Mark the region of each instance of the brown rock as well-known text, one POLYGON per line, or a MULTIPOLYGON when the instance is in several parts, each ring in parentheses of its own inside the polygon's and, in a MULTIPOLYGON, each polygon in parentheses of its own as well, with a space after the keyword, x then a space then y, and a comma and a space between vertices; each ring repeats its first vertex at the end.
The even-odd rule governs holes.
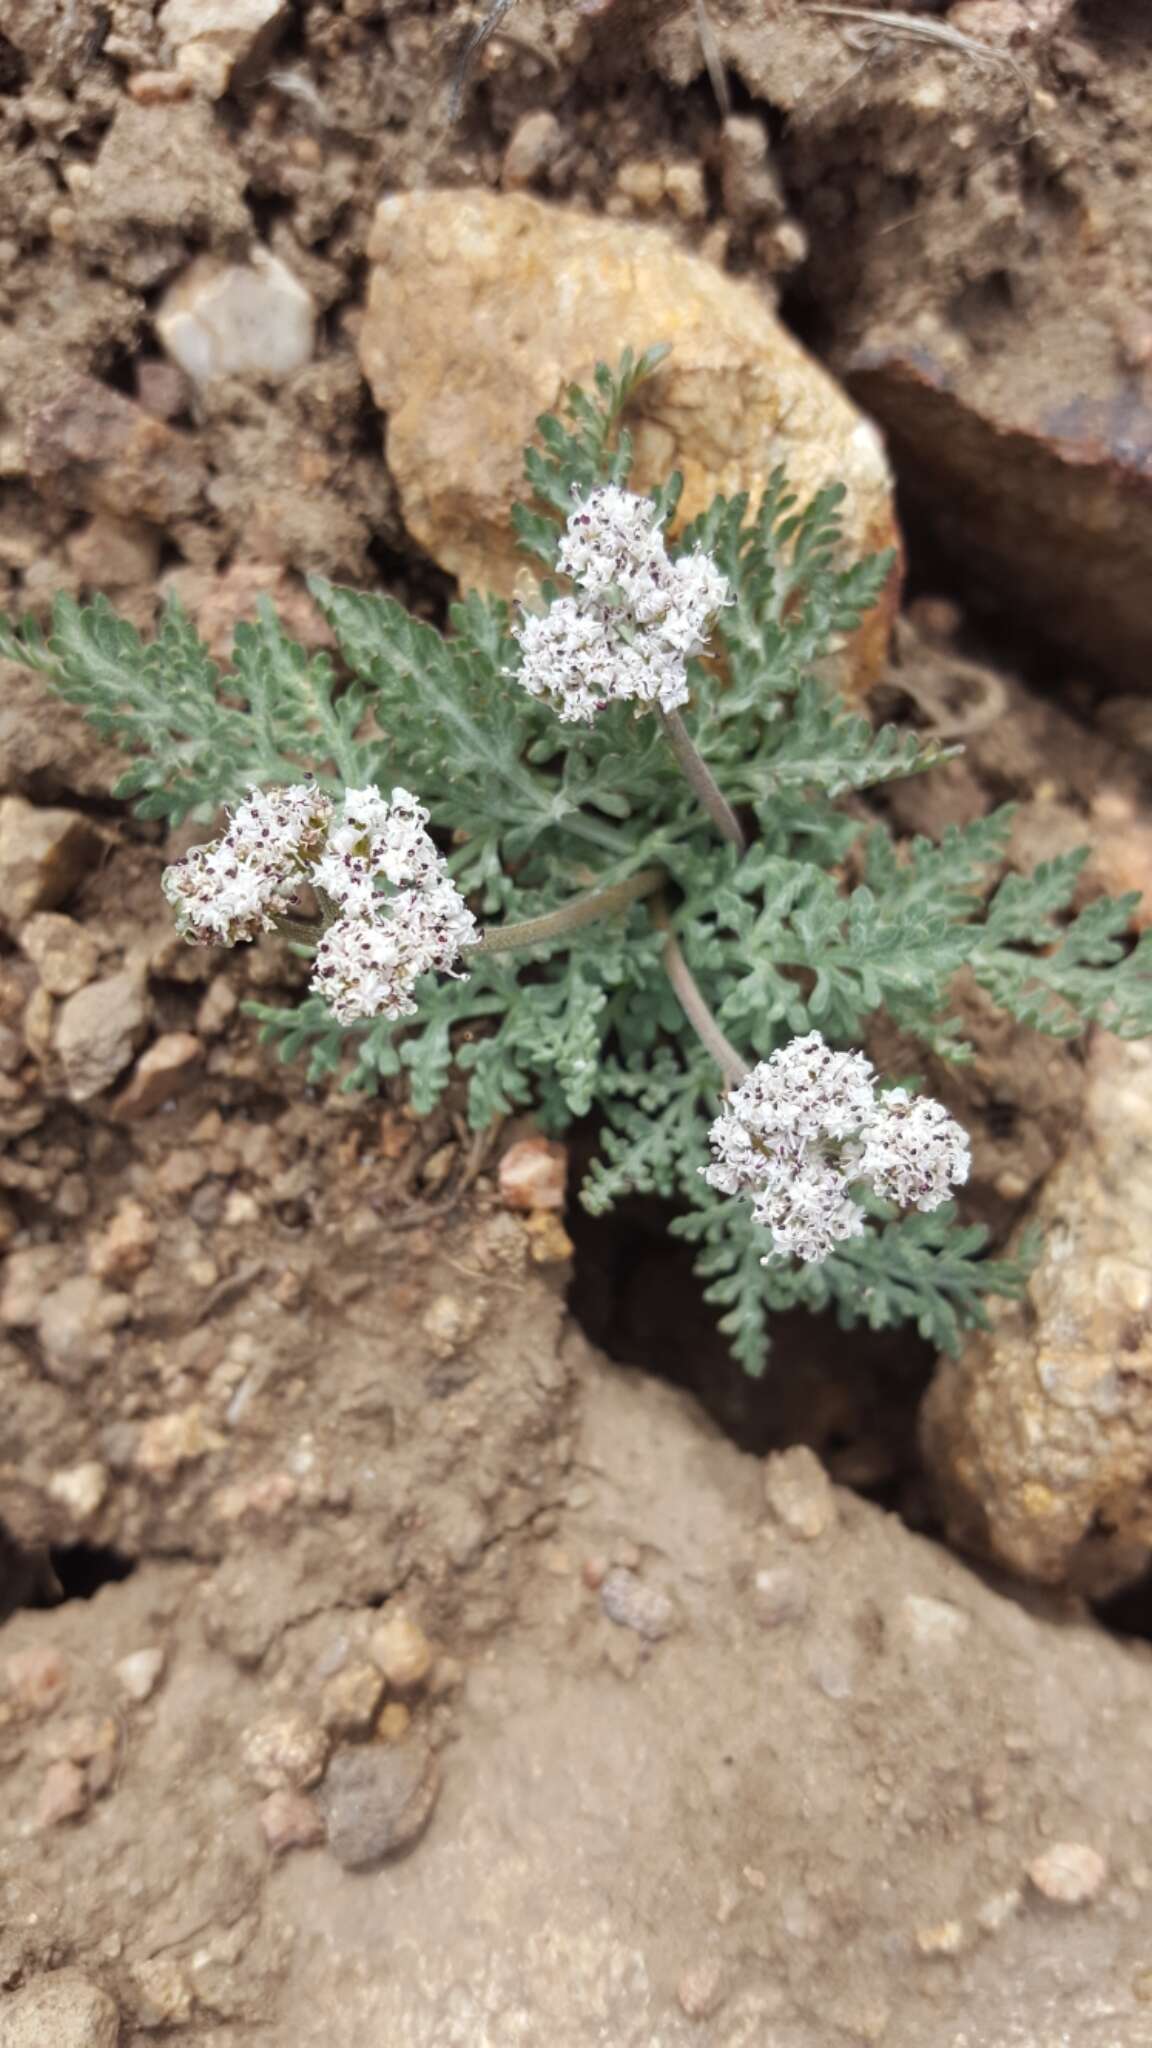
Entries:
POLYGON ((100 947, 92 934, 74 920, 54 912, 45 911, 31 917, 20 931, 20 948, 36 968, 42 986, 50 996, 63 997, 74 993, 93 979, 100 958, 100 947))
POLYGON ((85 1102, 109 1088, 127 1064, 146 1032, 148 1015, 146 993, 140 976, 127 969, 116 974, 93 982, 68 998, 62 1005, 55 1029, 55 1050, 62 1064, 67 1092, 73 1103, 85 1102))
POLYGON ((503 1155, 499 1163, 498 1183, 501 1200, 508 1209, 529 1211, 562 1209, 565 1202, 568 1161, 567 1149, 563 1144, 540 1137, 530 1137, 513 1144, 503 1155))
POLYGON ((1152 1045, 1100 1037, 1090 1049, 1082 1125, 1040 1193, 1033 1217, 1042 1230, 1042 1250, 1022 1303, 995 1306, 990 1330, 971 1336, 958 1360, 942 1362, 924 1408, 923 1442, 943 1499, 948 1530, 955 1542, 990 1555, 1028 1578, 1102 1591, 1142 1571, 1152 1553, 1152 1274, 1147 1253, 1152 1227, 1152 1045))
POLYGON ((67 548, 69 562, 84 584, 93 591, 108 591, 154 582, 160 559, 160 536, 156 529, 138 521, 121 519, 107 513, 97 513, 80 531, 69 538, 67 548))
POLYGON ((193 1033, 178 1031, 162 1034, 142 1055, 127 1084, 114 1103, 115 1115, 128 1120, 145 1117, 185 1090, 196 1077, 205 1055, 205 1046, 193 1033))
POLYGON ((879 341, 859 349, 847 364, 850 389, 882 424, 914 499, 931 500, 938 531, 978 576, 1005 593, 1015 611, 1040 623, 1045 633, 1127 681, 1147 667, 1152 651, 1152 617, 1146 600, 1152 566, 1152 409, 1103 349, 1097 362, 1084 347, 1083 327, 1066 322, 1073 286, 1065 266, 1057 265, 1061 282, 1049 349, 1042 306, 1032 303, 1028 320, 1002 326, 993 380, 976 368, 944 364, 923 342, 879 341), (1075 336, 1069 358, 1064 341, 1069 330, 1075 336))
MULTIPOLYGON (((896 544, 889 471, 878 434, 779 324, 753 286, 720 273, 663 232, 551 208, 524 195, 452 190, 391 195, 377 209, 368 249, 375 265, 359 346, 364 371, 388 420, 387 447, 408 530, 462 582, 510 594, 523 564, 510 527, 509 506, 522 493, 521 454, 538 414, 557 405, 569 380, 587 381, 598 358, 614 363, 625 345, 671 344, 671 358, 634 402, 635 480, 642 490, 677 467, 686 478, 681 517, 693 518, 718 491, 759 493, 780 461, 803 498, 835 480, 846 483, 846 545, 853 555, 896 544)), ((882 668, 899 582, 894 570, 885 597, 854 638, 846 668, 863 688, 882 668)))
POLYGON ((28 474, 46 494, 52 494, 127 518, 141 518, 163 526, 190 515, 199 504, 207 475, 196 442, 146 412, 129 398, 93 379, 77 377, 57 396, 32 416, 27 433, 28 474))
POLYGON ((93 864, 101 842, 86 818, 73 811, 35 807, 19 796, 0 798, 0 919, 11 931, 19 928, 34 912, 50 910, 63 901, 93 864))
POLYGON ((425 1832, 440 1791, 440 1774, 435 1753, 424 1743, 412 1737, 400 1743, 342 1751, 333 1760, 320 1798, 328 1826, 328 1845, 335 1859, 347 1869, 368 1867, 411 1846, 425 1832))

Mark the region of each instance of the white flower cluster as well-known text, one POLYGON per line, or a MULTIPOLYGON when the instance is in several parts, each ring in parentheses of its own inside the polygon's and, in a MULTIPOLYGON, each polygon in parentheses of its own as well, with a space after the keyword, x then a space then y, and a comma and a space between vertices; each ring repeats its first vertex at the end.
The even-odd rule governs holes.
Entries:
POLYGON ((836 1244, 864 1233, 865 1216, 850 1192, 854 1183, 868 1182, 879 1196, 924 1211, 935 1210, 968 1175, 970 1159, 968 1137, 940 1104, 929 1098, 912 1098, 904 1088, 877 1095, 874 1068, 864 1054, 834 1052, 815 1031, 793 1041, 756 1066, 732 1094, 710 1133, 715 1162, 701 1170, 709 1184, 725 1194, 749 1196, 756 1219, 772 1233, 774 1257, 793 1255, 810 1264, 825 1260, 836 1244))
POLYGON ((648 500, 612 485, 591 492, 570 514, 557 557, 557 568, 573 582, 575 595, 557 600, 545 615, 526 615, 514 631, 523 656, 518 679, 531 694, 550 700, 562 721, 590 720, 612 700, 633 700, 672 711, 688 700, 686 661, 705 649, 710 620, 729 599, 729 584, 708 555, 698 550, 673 562, 667 553, 656 507, 648 500))
POLYGON ((396 788, 388 801, 375 786, 348 791, 338 806, 309 783, 270 791, 254 791, 235 809, 225 835, 165 870, 161 883, 184 935, 195 942, 232 944, 276 927, 276 918, 290 914, 299 885, 307 880, 340 913, 319 938, 311 986, 344 1024, 379 1015, 393 1019, 414 1012, 413 985, 427 971, 455 974, 461 951, 479 942, 479 930, 425 828, 429 813, 405 790, 396 788))
POLYGON ((325 845, 333 811, 332 801, 311 783, 265 791, 254 790, 235 808, 226 831, 219 840, 192 848, 182 860, 164 870, 161 887, 174 912, 179 932, 193 943, 231 945, 274 929, 276 917, 288 914, 301 881, 307 879, 311 863, 325 845))

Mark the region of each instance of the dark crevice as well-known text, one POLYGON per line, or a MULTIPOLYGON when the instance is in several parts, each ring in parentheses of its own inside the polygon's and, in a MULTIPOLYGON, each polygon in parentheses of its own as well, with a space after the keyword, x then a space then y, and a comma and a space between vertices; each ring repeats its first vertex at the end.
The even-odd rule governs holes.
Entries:
POLYGON ((63 1546, 21 1546, 0 1522, 0 1623, 20 1609, 47 1610, 74 1600, 89 1600, 105 1585, 125 1581, 136 1570, 136 1560, 112 1547, 80 1543, 63 1546))
POLYGON ((928 1521, 927 1497, 916 1442, 916 1420, 921 1399, 934 1368, 935 1352, 912 1331, 841 1330, 834 1316, 790 1310, 771 1319, 772 1352, 765 1375, 755 1380, 733 1359, 685 1246, 667 1234, 672 1206, 647 1198, 623 1202, 606 1218, 591 1218, 575 1203, 567 1223, 577 1251, 568 1307, 590 1340, 614 1359, 685 1389, 740 1449, 758 1455, 803 1442, 818 1452, 834 1478, 923 1529, 928 1521))

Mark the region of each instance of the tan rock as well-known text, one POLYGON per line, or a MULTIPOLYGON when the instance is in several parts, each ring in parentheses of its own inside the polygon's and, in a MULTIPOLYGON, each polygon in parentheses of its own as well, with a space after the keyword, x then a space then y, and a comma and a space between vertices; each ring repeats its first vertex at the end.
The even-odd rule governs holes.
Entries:
POLYGON ((925 1404, 922 1440, 941 1492, 949 1534, 957 1543, 992 1556, 1028 1578, 1101 1592, 1139 1573, 1152 1555, 1152 1222, 1152 1045, 1099 1037, 1090 1050, 1082 1125, 1040 1193, 1033 1216, 1043 1233, 1040 1257, 1021 1304, 998 1303, 988 1332, 970 1337, 958 1361, 943 1361, 925 1404))
POLYGON ((243 1743, 244 1761, 250 1776, 262 1788, 273 1791, 289 1788, 300 1790, 316 1784, 323 1775, 329 1752, 328 1735, 301 1713, 285 1712, 273 1715, 254 1725, 246 1732, 243 1743))
POLYGON ((88 1251, 88 1268, 98 1278, 120 1287, 138 1275, 150 1263, 157 1236, 157 1228, 148 1211, 140 1201, 130 1197, 121 1202, 105 1230, 90 1243, 88 1251))
POLYGON ((256 248, 246 263, 224 263, 211 256, 198 257, 170 286, 155 317, 156 332, 169 355, 195 382, 208 383, 230 375, 279 382, 304 366, 312 358, 316 312, 311 294, 280 259, 266 249, 256 248))
POLYGON ((826 1472, 815 1454, 807 1446, 796 1446, 770 1456, 765 1465, 765 1494, 771 1510, 790 1535, 813 1542, 835 1525, 837 1512, 833 1488, 826 1472))
POLYGON ((88 1804, 88 1788, 86 1774, 81 1766, 62 1757, 50 1764, 44 1773, 34 1813, 34 1826, 38 1829, 45 1829, 79 1817, 86 1811, 88 1804))
POLYGON ((385 1688, 385 1677, 375 1664, 354 1661, 335 1674, 325 1684, 320 1705, 320 1721, 323 1728, 335 1736, 356 1737, 367 1734, 375 1721, 385 1688))
POLYGON ((109 1483, 107 1470, 98 1460, 86 1460, 74 1466, 54 1472, 48 1482, 48 1493, 77 1521, 86 1521, 96 1514, 106 1497, 109 1483))
POLYGON ((508 1209, 530 1211, 562 1209, 565 1203, 568 1160, 567 1149, 563 1144, 540 1137, 530 1137, 513 1144, 502 1156, 498 1171, 498 1184, 501 1201, 508 1209))
MULTIPOLYGON (((681 516, 690 520, 720 491, 759 493, 780 461, 803 498, 835 480, 845 483, 847 547, 854 556, 896 544, 890 475, 878 433, 782 327, 753 286, 718 271, 661 231, 576 214, 521 195, 453 190, 392 195, 377 210, 368 247, 374 266, 359 346, 364 372, 388 421, 387 448, 407 528, 441 565, 467 583, 509 594, 523 565, 510 525, 509 506, 522 493, 521 452, 541 411, 556 407, 569 380, 587 381, 598 359, 615 362, 624 346, 672 345, 660 375, 638 393, 631 421, 637 450, 634 479, 643 490, 678 467, 686 480, 681 516)), ((883 599, 856 634, 843 669, 862 688, 883 666, 899 580, 895 570, 883 599)))
POLYGON ((141 976, 127 969, 91 983, 68 998, 61 1007, 55 1030, 55 1050, 61 1061, 69 1100, 83 1103, 107 1089, 120 1074, 145 1034, 149 1009, 141 976))
POLYGON ((114 2000, 75 1969, 63 1969, 32 1980, 20 1989, 6 1993, 0 2013, 0 2048, 115 2048, 120 2037, 119 2016, 114 2000))
POLYGON ((178 1031, 163 1034, 144 1052, 114 1106, 116 1115, 129 1120, 145 1117, 185 1090, 196 1076, 205 1056, 205 1047, 199 1038, 189 1032, 178 1031))
POLYGON ((145 2027, 180 2026, 192 2016, 193 1993, 182 1966, 170 1957, 156 1956, 132 1964, 130 1974, 136 1996, 137 2016, 145 2027))
POLYGON ((427 1636, 417 1619, 403 1603, 395 1602, 389 1606, 381 1623, 371 1634, 369 1650, 374 1662, 390 1686, 399 1691, 413 1690, 424 1682, 432 1668, 434 1653, 427 1636))
POLYGON ((556 115, 549 109, 538 109, 524 115, 516 125, 505 151, 501 168, 501 183, 506 190, 521 190, 542 177, 556 157, 563 145, 563 131, 556 115))
POLYGON ((158 1480, 167 1480, 183 1464, 194 1461, 223 1446, 226 1440, 205 1423, 201 1406, 193 1403, 185 1409, 150 1418, 141 1429, 134 1462, 139 1470, 158 1480))
POLYGON ((176 51, 180 68, 213 88, 213 97, 222 95, 235 73, 255 69, 270 53, 290 12, 282 0, 167 0, 159 14, 159 26, 169 46, 176 51), (187 51, 201 61, 190 66, 179 61, 187 51))
POLYGON ((92 934, 74 920, 55 912, 45 911, 29 918, 20 931, 20 949, 36 968, 42 987, 53 997, 64 997, 74 993, 93 979, 100 958, 100 947, 92 934))
POLYGON ((34 806, 17 795, 0 799, 0 919, 11 931, 20 927, 34 912, 52 909, 64 900, 91 866, 99 846, 99 838, 85 817, 69 810, 34 806))
POLYGON ((1088 1903, 1101 1891, 1107 1875, 1107 1862, 1099 1852, 1087 1844, 1071 1842, 1058 1842, 1040 1854, 1029 1866, 1028 1875, 1032 1884, 1045 1898, 1060 1904, 1072 1906, 1088 1903))
POLYGON ((487 1296, 476 1294, 463 1296, 442 1292, 434 1297, 420 1320, 420 1328, 434 1357, 445 1362, 455 1356, 480 1330, 488 1313, 489 1303, 487 1296))

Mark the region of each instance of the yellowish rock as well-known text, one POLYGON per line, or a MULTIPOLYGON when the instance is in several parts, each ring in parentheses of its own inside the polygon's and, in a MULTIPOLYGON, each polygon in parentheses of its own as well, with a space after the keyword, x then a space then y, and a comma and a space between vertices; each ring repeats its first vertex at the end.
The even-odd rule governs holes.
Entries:
MULTIPOLYGON (((760 493, 781 462, 803 499, 832 482, 844 482, 846 540, 853 556, 898 545, 889 469, 878 432, 786 331, 754 285, 725 275, 662 230, 577 214, 521 194, 452 190, 390 195, 378 207, 368 244, 373 271, 358 350, 376 401, 388 417, 387 453, 411 535, 464 584, 510 595, 524 569, 508 515, 512 499, 523 494, 521 452, 540 413, 557 406, 571 380, 588 381, 598 359, 614 363, 625 346, 670 345, 671 355, 656 378, 638 392, 630 419, 636 447, 635 484, 644 491, 678 467, 686 479, 680 517, 691 520, 719 491, 760 493)), ((879 604, 858 629, 839 667, 841 679, 865 689, 883 667, 900 578, 895 568, 879 604)))
POLYGON ((1152 1557, 1152 1149, 1152 1045, 1100 1037, 1091 1049, 1082 1122, 1063 1159, 1044 1185, 1033 1216, 1043 1232, 1041 1254, 1022 1303, 997 1305, 989 1332, 973 1335, 957 1361, 943 1361, 926 1401, 923 1430, 925 1449, 942 1493, 950 1537, 1032 1579, 1102 1594, 1140 1573, 1152 1557))

